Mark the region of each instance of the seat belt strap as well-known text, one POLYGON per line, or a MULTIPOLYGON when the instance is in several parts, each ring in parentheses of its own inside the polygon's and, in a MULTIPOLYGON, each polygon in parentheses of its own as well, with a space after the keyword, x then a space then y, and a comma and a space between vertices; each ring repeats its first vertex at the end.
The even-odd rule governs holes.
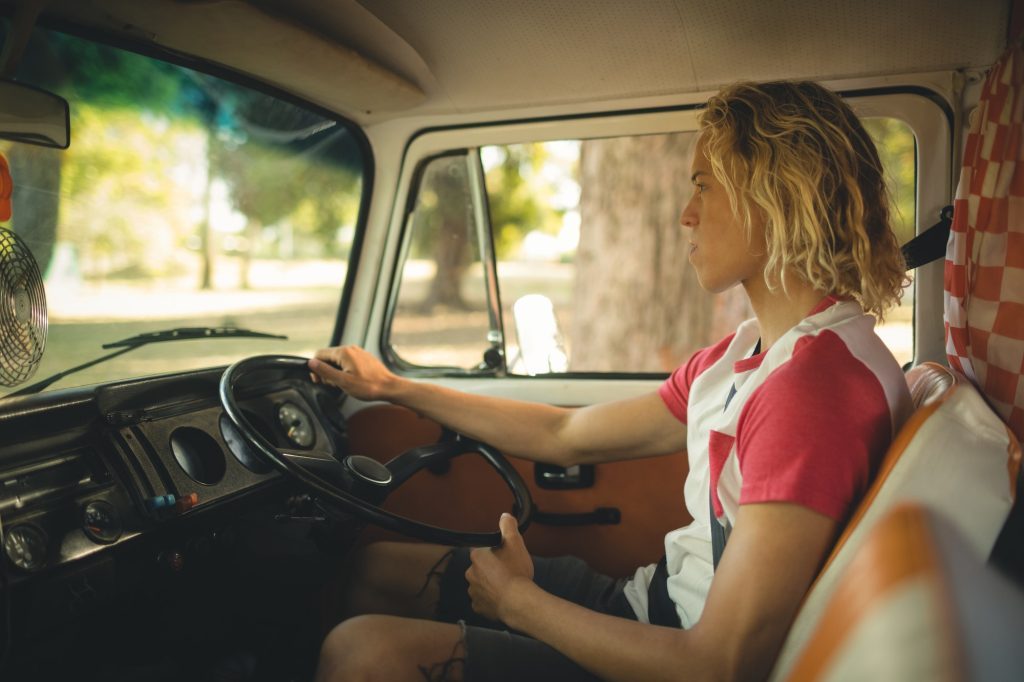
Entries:
MULTIPOLYGON (((716 571, 731 531, 731 525, 722 526, 715 513, 711 492, 709 474, 709 525, 711 537, 713 558, 713 569, 716 571)), ((737 391, 735 383, 731 387, 723 407, 723 412, 727 409, 737 391)), ((759 354, 761 349, 761 340, 759 337, 750 357, 754 357, 759 354)))
POLYGON ((713 556, 713 568, 716 572, 727 541, 727 530, 719 521, 715 512, 709 489, 709 524, 711 532, 711 537, 713 556))
POLYGON ((941 209, 939 221, 916 236, 901 247, 906 264, 906 269, 911 270, 926 264, 945 257, 953 215, 953 207, 949 205, 941 209))
MULTIPOLYGON (((713 568, 716 572, 728 538, 728 532, 731 528, 724 527, 719 521, 715 512, 711 493, 710 480, 709 475, 708 503, 709 501, 709 525, 711 538, 713 558, 713 568)), ((736 387, 733 383, 727 396, 723 410, 727 409, 736 392, 736 387)), ((760 345, 760 339, 758 342, 752 355, 756 355, 759 351, 760 345)))
MULTIPOLYGON (((668 574, 667 567, 667 557, 663 556, 657 565, 648 588, 648 619, 651 624, 680 628, 682 627, 675 604, 670 597, 667 587, 668 574)), ((716 569, 728 538, 729 529, 723 527, 716 517, 711 499, 709 485, 709 517, 713 554, 713 565, 716 569)), ((736 393, 736 387, 734 383, 725 401, 723 413, 736 393)), ((760 337, 751 354, 751 358, 761 352, 761 343, 760 337)))
POLYGON ((657 565, 656 569, 648 588, 648 619, 651 624, 678 628, 682 627, 675 604, 669 595, 667 587, 668 574, 667 569, 667 559, 664 555, 657 565))

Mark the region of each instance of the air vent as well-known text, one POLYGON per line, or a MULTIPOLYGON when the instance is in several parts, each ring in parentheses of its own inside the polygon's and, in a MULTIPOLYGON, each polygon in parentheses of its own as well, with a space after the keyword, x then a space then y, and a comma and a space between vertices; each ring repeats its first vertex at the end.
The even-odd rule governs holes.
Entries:
POLYGON ((96 463, 98 459, 88 450, 78 450, 0 470, 0 514, 8 514, 35 507, 44 503, 76 495, 80 489, 102 482, 96 478, 108 478, 103 474, 97 475, 96 463))

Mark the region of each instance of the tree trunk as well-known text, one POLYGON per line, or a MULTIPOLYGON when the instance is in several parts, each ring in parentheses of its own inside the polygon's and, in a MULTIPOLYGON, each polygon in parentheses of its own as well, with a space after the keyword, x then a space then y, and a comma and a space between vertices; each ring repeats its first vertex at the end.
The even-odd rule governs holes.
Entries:
POLYGON ((250 274, 252 255, 256 248, 262 226, 259 220, 249 216, 243 233, 245 240, 244 248, 241 254, 239 276, 239 289, 247 290, 251 288, 250 278, 250 274))
POLYGON ((467 226, 462 223, 452 224, 446 221, 443 225, 433 253, 436 264, 436 270, 426 295, 420 306, 422 312, 429 313, 440 307, 456 310, 465 310, 469 308, 462 295, 462 280, 470 261, 469 240, 466 232, 467 226))
POLYGON ((435 275, 424 298, 419 305, 420 312, 428 314, 440 307, 455 310, 467 310, 471 308, 462 294, 462 280, 470 264, 475 260, 474 253, 479 244, 475 236, 476 226, 472 211, 464 157, 454 156, 436 162, 432 165, 422 185, 436 194, 436 205, 432 208, 418 209, 417 221, 419 228, 429 244, 436 267, 435 275))
POLYGON ((580 154, 581 226, 577 255, 570 365, 572 371, 612 371, 657 372, 673 370, 696 350, 719 340, 750 314, 745 297, 738 287, 715 299, 701 288, 688 261, 688 232, 678 224, 681 210, 691 191, 689 180, 693 133, 675 134, 583 141, 580 154))
MULTIPOLYGON (((214 248, 211 221, 211 200, 213 176, 213 162, 212 155, 208 155, 207 173, 203 201, 203 213, 199 227, 200 237, 200 244, 201 266, 199 288, 203 290, 209 290, 213 288, 214 248)), ((213 144, 212 140, 208 140, 207 145, 213 144)))

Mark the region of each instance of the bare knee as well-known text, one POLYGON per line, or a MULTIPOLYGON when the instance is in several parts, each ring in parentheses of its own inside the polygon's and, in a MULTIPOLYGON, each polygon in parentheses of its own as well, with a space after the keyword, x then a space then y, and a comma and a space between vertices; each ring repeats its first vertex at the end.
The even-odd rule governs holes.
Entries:
POLYGON ((435 679, 462 680, 462 665, 465 657, 462 631, 458 625, 390 616, 369 615, 354 617, 335 627, 326 637, 321 648, 315 682, 376 682, 380 680, 390 682, 421 682, 435 679))
POLYGON ((358 616, 344 621, 332 629, 321 646, 315 682, 333 682, 338 681, 367 682, 382 679, 380 662, 386 654, 389 640, 383 626, 382 619, 372 616, 358 616))
POLYGON ((439 594, 439 576, 450 548, 434 545, 393 542, 378 542, 363 547, 356 551, 351 560, 344 603, 343 616, 377 613, 417 617, 431 617, 439 594))

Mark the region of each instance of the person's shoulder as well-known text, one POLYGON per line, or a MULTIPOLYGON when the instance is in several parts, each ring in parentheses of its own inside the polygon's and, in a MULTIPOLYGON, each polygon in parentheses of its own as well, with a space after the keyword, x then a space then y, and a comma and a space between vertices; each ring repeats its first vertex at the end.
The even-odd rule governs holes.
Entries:
POLYGON ((890 353, 880 354, 871 353, 868 358, 853 348, 844 334, 833 329, 826 329, 817 333, 802 336, 793 343, 790 357, 766 378, 766 383, 789 386, 810 384, 821 387, 851 377, 867 377, 899 370, 890 353))
POLYGON ((853 410, 878 416, 902 414, 908 393, 902 370, 886 346, 874 333, 840 328, 828 329, 799 338, 793 345, 791 357, 767 377, 760 393, 762 399, 770 397, 773 404, 781 402, 801 405, 804 410, 821 411, 839 410, 847 414, 853 410))
POLYGON ((737 333, 733 332, 728 335, 718 342, 695 352, 686 365, 692 365, 694 370, 694 375, 698 375, 719 361, 726 353, 737 333))

